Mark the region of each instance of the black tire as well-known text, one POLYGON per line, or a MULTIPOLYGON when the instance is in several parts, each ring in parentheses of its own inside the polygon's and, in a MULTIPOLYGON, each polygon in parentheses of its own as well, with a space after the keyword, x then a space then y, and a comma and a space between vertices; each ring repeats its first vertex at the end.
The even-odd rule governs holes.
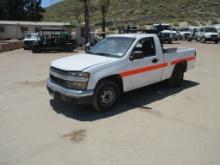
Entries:
POLYGON ((215 40, 215 44, 218 44, 219 41, 217 40, 215 40))
POLYGON ((179 64, 177 64, 174 68, 173 72, 170 78, 169 80, 168 78, 168 82, 169 86, 173 87, 177 87, 182 85, 184 77, 185 67, 184 69, 183 65, 179 64))
POLYGON ((40 53, 41 51, 41 50, 40 46, 33 46, 32 48, 32 52, 35 53, 40 53))
POLYGON ((73 44, 69 43, 68 43, 64 45, 64 51, 68 52, 72 52, 74 48, 73 49, 73 44))
POLYGON ((98 84, 95 90, 94 96, 93 103, 92 102, 94 108, 99 111, 105 111, 109 110, 118 102, 120 95, 120 91, 118 86, 115 82, 107 80, 104 80, 99 83, 98 84))

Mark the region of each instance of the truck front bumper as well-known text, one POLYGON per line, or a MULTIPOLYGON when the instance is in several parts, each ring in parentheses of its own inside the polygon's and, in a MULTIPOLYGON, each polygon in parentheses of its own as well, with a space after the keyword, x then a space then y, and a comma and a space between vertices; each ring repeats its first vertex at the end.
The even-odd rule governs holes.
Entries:
POLYGON ((49 93, 50 94, 54 97, 59 97, 61 100, 68 101, 78 104, 87 105, 91 104, 93 99, 93 90, 82 91, 76 90, 67 89, 60 86, 50 81, 52 80, 48 79, 47 84, 47 89, 49 93))

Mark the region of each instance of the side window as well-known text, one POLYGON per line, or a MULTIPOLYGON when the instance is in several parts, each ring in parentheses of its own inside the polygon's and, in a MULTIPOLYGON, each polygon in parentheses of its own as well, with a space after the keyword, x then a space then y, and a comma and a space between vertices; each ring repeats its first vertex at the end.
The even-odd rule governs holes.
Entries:
POLYGON ((139 54, 143 57, 146 57, 155 56, 156 53, 154 40, 153 37, 148 37, 150 38, 145 38, 140 40, 137 44, 134 49, 134 52, 139 54))

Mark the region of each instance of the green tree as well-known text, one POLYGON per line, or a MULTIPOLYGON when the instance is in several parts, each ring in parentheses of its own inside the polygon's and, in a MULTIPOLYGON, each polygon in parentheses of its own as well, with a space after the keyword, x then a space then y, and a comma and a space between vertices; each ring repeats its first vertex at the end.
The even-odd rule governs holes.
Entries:
POLYGON ((41 0, 0 0, 0 11, 1 9, 0 15, 0 19, 3 20, 22 20, 37 21, 41 20, 43 18, 43 14, 44 10, 41 6, 41 0))
POLYGON ((105 37, 106 27, 106 16, 109 9, 110 1, 111 0, 100 0, 100 4, 102 19, 102 32, 105 34, 103 34, 105 37))
POLYGON ((25 5, 25 6, 26 18, 24 19, 34 21, 39 21, 43 18, 43 14, 45 11, 41 6, 41 4, 42 0, 26 0, 25 5))
POLYGON ((1 19, 8 20, 22 20, 22 19, 25 15, 24 7, 25 3, 24 0, 1 0, 1 4, 2 12, 1 19))

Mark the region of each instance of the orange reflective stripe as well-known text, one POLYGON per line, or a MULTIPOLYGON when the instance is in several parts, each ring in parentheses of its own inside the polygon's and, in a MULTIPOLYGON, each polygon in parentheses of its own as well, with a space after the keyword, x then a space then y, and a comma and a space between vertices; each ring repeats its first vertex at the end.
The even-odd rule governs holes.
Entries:
MULTIPOLYGON (((126 77, 137 74, 143 73, 149 71, 157 70, 168 66, 168 63, 161 63, 163 64, 154 65, 145 67, 132 70, 125 71, 119 74, 123 77, 126 77)), ((174 65, 181 62, 186 61, 191 61, 196 59, 196 56, 190 56, 192 57, 184 58, 172 61, 171 64, 172 65, 174 65)))
POLYGON ((119 74, 123 77, 127 77, 133 75, 138 74, 149 71, 160 69, 165 67, 168 66, 168 63, 161 63, 163 64, 154 65, 142 68, 140 68, 132 70, 126 71, 119 74))
POLYGON ((191 56, 193 57, 184 58, 172 61, 171 64, 172 65, 174 65, 181 62, 186 61, 191 61, 196 59, 196 56, 191 56))

